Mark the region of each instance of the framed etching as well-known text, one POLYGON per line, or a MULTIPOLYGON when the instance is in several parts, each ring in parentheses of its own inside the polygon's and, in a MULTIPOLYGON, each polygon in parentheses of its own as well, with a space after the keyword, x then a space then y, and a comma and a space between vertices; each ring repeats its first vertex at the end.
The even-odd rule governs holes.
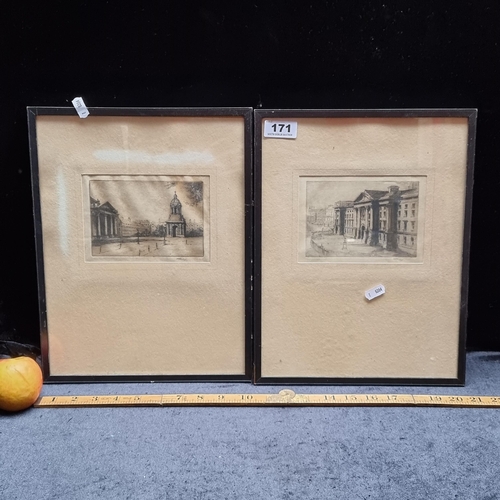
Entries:
POLYGON ((251 380, 251 249, 252 219, 251 108, 89 108, 89 118, 80 119, 73 108, 28 107, 39 281, 43 368, 46 380, 53 382, 79 381, 166 380, 251 380))
POLYGON ((476 109, 433 110, 255 110, 255 297, 255 383, 462 385, 465 379, 465 348, 470 222, 476 118, 476 109))
POLYGON ((84 215, 84 225, 86 260, 100 262, 146 262, 157 261, 176 262, 210 262, 210 176, 166 176, 114 175, 110 176, 84 175, 82 179, 83 183, 83 198, 88 201, 84 215))
POLYGON ((349 176, 301 176, 299 190, 299 262, 405 263, 422 263, 423 245, 426 176, 399 177, 349 176))

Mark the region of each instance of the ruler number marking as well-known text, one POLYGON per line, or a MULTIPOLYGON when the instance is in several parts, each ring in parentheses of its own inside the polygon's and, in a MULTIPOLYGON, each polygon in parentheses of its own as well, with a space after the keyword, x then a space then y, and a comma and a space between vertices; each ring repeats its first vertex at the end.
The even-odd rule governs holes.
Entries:
POLYGON ((115 395, 85 396, 47 396, 41 397, 34 407, 109 406, 131 406, 210 405, 214 404, 223 406, 242 405, 273 405, 277 404, 285 406, 300 402, 305 406, 325 405, 330 406, 370 406, 374 405, 397 406, 483 407, 500 407, 500 396, 434 395, 388 394, 325 394, 293 395, 293 399, 289 395, 275 394, 176 394, 154 395, 115 395))

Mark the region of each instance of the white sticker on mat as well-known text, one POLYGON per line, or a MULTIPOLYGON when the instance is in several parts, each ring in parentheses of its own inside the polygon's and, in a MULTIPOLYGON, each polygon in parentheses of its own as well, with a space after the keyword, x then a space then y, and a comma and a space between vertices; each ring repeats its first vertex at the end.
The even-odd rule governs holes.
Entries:
POLYGON ((380 284, 366 291, 365 290, 365 295, 366 299, 371 300, 384 294, 385 293, 385 289, 384 285, 380 284))

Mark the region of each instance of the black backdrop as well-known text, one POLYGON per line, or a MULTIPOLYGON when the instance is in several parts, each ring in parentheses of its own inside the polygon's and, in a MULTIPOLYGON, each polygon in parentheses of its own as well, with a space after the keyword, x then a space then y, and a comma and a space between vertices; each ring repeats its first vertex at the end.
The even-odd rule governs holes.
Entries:
POLYGON ((472 229, 468 338, 468 349, 500 350, 498 283, 500 275, 497 236, 498 209, 497 200, 500 184, 500 3, 495 0, 470 2, 380 1, 337 1, 281 2, 269 0, 212 2, 169 1, 157 2, 65 2, 4 2, 0 8, 2 83, 0 114, 0 211, 2 218, 0 249, 0 338, 37 344, 39 335, 36 272, 28 143, 25 106, 30 105, 68 106, 74 97, 82 95, 88 106, 245 106, 269 108, 348 108, 475 107, 479 109, 472 229))

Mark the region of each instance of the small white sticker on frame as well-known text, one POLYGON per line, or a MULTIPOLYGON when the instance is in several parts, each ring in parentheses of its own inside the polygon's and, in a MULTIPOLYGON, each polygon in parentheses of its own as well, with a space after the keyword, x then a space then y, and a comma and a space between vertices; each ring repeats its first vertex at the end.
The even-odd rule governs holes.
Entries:
POLYGON ((77 97, 72 100, 72 103, 76 110, 80 118, 86 118, 89 114, 88 108, 86 106, 84 102, 82 97, 77 97))

